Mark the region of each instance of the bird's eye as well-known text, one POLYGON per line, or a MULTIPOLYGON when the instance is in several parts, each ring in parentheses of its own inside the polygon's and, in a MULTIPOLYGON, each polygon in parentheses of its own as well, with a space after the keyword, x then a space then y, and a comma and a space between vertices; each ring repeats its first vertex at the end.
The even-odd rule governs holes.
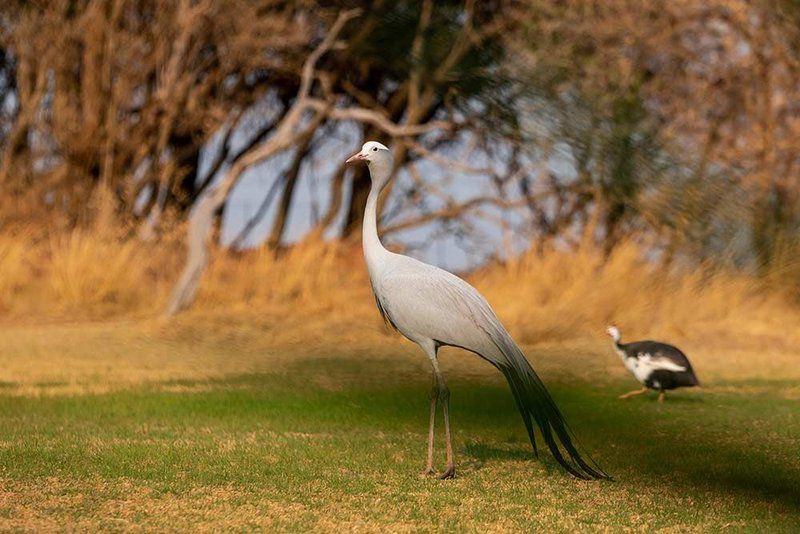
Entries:
POLYGON ((379 149, 377 147, 373 147, 373 151, 377 151, 379 149))

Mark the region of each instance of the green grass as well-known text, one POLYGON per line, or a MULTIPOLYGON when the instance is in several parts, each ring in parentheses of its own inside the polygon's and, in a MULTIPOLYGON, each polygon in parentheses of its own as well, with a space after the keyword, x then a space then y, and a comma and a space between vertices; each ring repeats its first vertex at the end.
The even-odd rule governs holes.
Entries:
MULTIPOLYGON (((621 401, 615 397, 636 384, 611 377, 599 385, 549 376, 550 388, 584 446, 615 480, 585 483, 566 476, 548 455, 534 459, 512 399, 502 381, 451 373, 452 409, 458 476, 453 482, 419 478, 425 455, 428 376, 394 377, 386 362, 344 357, 300 360, 278 372, 198 382, 179 381, 118 389, 109 393, 31 397, 0 393, 0 528, 158 529, 225 528, 394 530, 635 529, 794 531, 800 523, 800 401, 779 394, 787 384, 765 381, 726 384, 726 389, 675 393, 661 406, 651 397, 621 401)), ((444 448, 438 441, 437 467, 444 467, 444 448)))

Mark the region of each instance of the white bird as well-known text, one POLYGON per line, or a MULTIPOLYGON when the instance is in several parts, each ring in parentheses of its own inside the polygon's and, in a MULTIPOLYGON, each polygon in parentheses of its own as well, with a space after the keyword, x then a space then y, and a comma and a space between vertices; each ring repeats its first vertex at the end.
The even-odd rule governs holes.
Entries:
POLYGON ((699 382, 687 357, 680 349, 668 344, 649 340, 622 344, 620 332, 616 325, 607 326, 607 334, 612 338, 616 352, 621 358, 625 366, 643 386, 641 389, 632 391, 619 397, 623 399, 638 395, 646 392, 650 389, 659 391, 658 402, 664 403, 665 391, 681 387, 699 386, 699 382))
POLYGON ((439 367, 437 352, 440 346, 459 347, 477 354, 502 372, 509 384, 523 419, 535 454, 537 450, 532 419, 536 423, 546 443, 556 460, 572 475, 584 479, 608 477, 590 458, 584 459, 566 422, 544 385, 482 295, 466 282, 451 273, 409 257, 391 252, 382 246, 377 229, 377 209, 379 194, 390 178, 393 168, 393 158, 388 148, 379 142, 371 141, 364 144, 361 151, 349 158, 346 162, 366 162, 371 176, 371 188, 367 200, 363 224, 363 250, 371 284, 378 308, 385 321, 422 348, 430 360, 434 381, 431 396, 426 475, 433 474, 434 428, 437 403, 442 402, 445 429, 447 466, 440 479, 454 478, 455 470, 449 420, 449 391, 439 367))

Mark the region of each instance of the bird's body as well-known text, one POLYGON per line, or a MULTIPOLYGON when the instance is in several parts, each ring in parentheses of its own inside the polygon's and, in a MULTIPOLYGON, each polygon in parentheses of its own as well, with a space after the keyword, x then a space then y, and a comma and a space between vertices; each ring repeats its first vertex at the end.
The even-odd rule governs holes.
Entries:
POLYGON ((440 346, 446 345, 463 348, 480 356, 500 370, 508 380, 534 448, 535 443, 532 419, 539 426, 545 442, 555 457, 571 474, 583 478, 602 478, 608 476, 582 457, 560 412, 541 381, 481 294, 461 278, 439 268, 409 257, 391 252, 382 246, 377 234, 377 206, 379 193, 391 175, 392 159, 387 147, 375 142, 369 142, 348 161, 360 160, 368 163, 373 185, 367 200, 363 228, 363 249, 372 287, 378 307, 384 319, 408 339, 418 344, 429 358, 433 369, 434 381, 431 397, 427 473, 432 472, 434 425, 437 404, 440 400, 443 406, 447 451, 447 468, 441 478, 451 478, 455 472, 449 428, 449 393, 438 365, 437 352, 440 346))
POLYGON ((395 254, 387 260, 388 268, 377 268, 369 269, 375 295, 385 319, 407 338, 418 343, 432 341, 440 345, 458 346, 483 355, 496 356, 497 348, 491 341, 491 334, 502 336, 505 332, 487 302, 475 289, 460 278, 448 272, 406 256, 395 254), (479 319, 484 319, 491 332, 480 328, 479 319), (434 294, 436 299, 419 297, 434 294))
POLYGON ((607 331, 614 342, 614 348, 626 367, 643 386, 643 388, 622 396, 626 398, 650 390, 659 391, 659 400, 663 402, 665 391, 683 387, 692 387, 700 384, 687 357, 682 351, 670 344, 647 340, 624 344, 620 342, 620 333, 616 327, 610 326, 607 331))

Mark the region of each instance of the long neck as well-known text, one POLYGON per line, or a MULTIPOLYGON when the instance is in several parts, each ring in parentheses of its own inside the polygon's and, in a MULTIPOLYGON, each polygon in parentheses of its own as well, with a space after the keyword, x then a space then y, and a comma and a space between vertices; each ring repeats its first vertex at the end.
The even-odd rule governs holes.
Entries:
POLYGON ((625 351, 625 347, 620 341, 620 337, 618 336, 612 340, 614 345, 615 350, 620 357, 624 360, 628 357, 625 351))
POLYGON ((363 245, 365 253, 369 250, 382 247, 381 243, 378 236, 377 227, 377 211, 379 192, 376 187, 372 186, 370 190, 366 203, 362 228, 363 245))
POLYGON ((377 222, 378 200, 380 191, 380 187, 374 180, 367 199, 362 228, 362 245, 366 263, 371 276, 374 276, 376 270, 379 266, 380 260, 388 252, 381 243, 378 235, 377 226, 377 222))

